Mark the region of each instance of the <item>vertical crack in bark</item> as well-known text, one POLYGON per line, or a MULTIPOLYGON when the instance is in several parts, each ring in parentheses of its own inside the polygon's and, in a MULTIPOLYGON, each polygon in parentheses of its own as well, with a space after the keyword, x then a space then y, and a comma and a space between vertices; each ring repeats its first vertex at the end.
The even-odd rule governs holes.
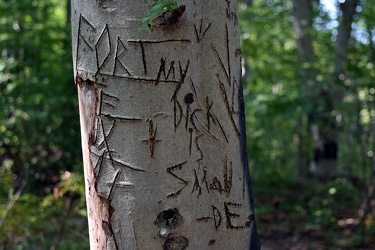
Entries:
POLYGON ((110 222, 102 220, 102 227, 107 237, 107 248, 109 244, 109 246, 111 246, 111 242, 109 242, 112 238, 113 240, 113 244, 115 248, 115 250, 119 250, 119 248, 116 237, 114 233, 110 222))

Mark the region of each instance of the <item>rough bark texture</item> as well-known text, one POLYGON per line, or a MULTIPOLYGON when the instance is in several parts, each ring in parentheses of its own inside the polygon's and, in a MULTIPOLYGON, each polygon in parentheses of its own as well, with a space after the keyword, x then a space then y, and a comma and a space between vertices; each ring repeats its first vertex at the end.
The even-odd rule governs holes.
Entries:
POLYGON ((153 26, 151 30, 142 30, 141 20, 155 1, 115 1, 77 1, 72 3, 73 49, 75 76, 79 94, 82 140, 91 249, 260 249, 255 225, 246 153, 244 121, 240 65, 241 57, 237 12, 237 3, 233 1, 180 1, 186 6, 186 10, 178 21, 161 26, 153 26))

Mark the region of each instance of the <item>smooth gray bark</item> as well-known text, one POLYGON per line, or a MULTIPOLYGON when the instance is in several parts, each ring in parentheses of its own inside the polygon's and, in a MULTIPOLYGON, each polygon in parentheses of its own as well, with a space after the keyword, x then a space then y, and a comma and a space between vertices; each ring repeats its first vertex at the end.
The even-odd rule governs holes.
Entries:
POLYGON ((179 21, 168 25, 152 27, 152 31, 142 29, 141 20, 155 1, 104 1, 76 1, 72 4, 73 48, 74 67, 80 105, 81 128, 91 249, 260 249, 254 220, 253 205, 247 164, 241 79, 239 35, 236 1, 180 1, 187 7, 179 21))

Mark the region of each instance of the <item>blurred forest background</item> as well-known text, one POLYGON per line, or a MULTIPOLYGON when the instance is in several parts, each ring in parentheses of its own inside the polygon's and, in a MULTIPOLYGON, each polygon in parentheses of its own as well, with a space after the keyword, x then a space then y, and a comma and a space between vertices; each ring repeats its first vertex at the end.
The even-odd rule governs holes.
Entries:
MULTIPOLYGON (((257 224, 262 242, 267 246, 274 244, 280 249, 375 249, 375 14, 375 3, 370 0, 241 0, 238 5, 242 39, 243 65, 249 158, 252 178, 257 224)), ((28 1, 2 0, 0 6, 0 249, 89 249, 79 128, 78 105, 72 70, 69 0, 34 0, 28 1)))

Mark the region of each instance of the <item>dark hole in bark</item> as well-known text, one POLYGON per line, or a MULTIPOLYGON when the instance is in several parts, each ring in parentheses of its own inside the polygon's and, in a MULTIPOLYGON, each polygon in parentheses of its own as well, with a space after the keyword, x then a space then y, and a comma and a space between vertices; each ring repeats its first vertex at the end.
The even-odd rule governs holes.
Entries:
POLYGON ((172 210, 167 210, 162 213, 163 217, 163 219, 167 221, 172 219, 176 217, 176 215, 177 209, 170 209, 172 210))
POLYGON ((208 245, 210 246, 215 244, 215 240, 213 239, 209 241, 208 245))
POLYGON ((179 213, 178 209, 176 208, 172 208, 174 209, 170 209, 164 210, 158 214, 155 224, 159 226, 160 227, 166 227, 173 228, 177 226, 178 224, 182 222, 182 217, 179 213))
POLYGON ((188 93, 187 96, 186 94, 184 100, 186 104, 192 104, 194 101, 194 97, 192 93, 188 93))

